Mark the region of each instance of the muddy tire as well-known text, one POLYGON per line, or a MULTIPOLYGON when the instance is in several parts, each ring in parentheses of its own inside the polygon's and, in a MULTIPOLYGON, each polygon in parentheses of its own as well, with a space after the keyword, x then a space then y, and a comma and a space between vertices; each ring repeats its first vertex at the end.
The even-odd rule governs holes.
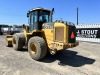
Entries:
POLYGON ((23 33, 17 33, 13 35, 12 44, 14 49, 17 50, 21 50, 25 44, 25 37, 23 33))
POLYGON ((47 46, 45 40, 43 38, 37 36, 30 38, 30 39, 28 43, 28 51, 32 59, 37 60, 43 59, 46 55, 47 53, 47 46))

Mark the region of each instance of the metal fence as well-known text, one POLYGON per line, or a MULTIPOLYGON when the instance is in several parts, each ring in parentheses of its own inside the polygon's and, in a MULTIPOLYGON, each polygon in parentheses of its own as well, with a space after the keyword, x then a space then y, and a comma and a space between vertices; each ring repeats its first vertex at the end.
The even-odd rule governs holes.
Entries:
POLYGON ((82 41, 95 42, 100 43, 100 24, 89 24, 85 25, 87 24, 84 24, 80 25, 76 25, 76 31, 77 35, 76 40, 82 41))

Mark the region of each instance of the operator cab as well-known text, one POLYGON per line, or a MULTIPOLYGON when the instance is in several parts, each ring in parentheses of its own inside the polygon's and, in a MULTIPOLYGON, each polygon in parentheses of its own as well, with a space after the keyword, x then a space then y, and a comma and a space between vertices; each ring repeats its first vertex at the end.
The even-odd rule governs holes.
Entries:
POLYGON ((29 26, 29 30, 31 31, 34 30, 41 30, 42 28, 42 24, 47 22, 51 22, 52 20, 52 14, 51 13, 53 12, 47 9, 41 8, 34 8, 36 9, 29 10, 27 14, 29 26))

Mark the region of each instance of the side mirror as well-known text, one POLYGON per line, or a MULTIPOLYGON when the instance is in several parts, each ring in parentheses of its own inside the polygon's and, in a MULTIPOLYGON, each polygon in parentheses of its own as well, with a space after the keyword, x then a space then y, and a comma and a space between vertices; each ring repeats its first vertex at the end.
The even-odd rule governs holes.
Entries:
POLYGON ((23 29, 25 29, 26 28, 25 24, 22 25, 23 29))
POLYGON ((54 8, 52 8, 52 15, 54 12, 54 8))

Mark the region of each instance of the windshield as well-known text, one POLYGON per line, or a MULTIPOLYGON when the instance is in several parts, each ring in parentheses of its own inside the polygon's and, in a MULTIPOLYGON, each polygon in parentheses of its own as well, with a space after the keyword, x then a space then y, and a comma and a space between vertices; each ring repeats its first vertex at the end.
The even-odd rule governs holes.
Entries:
POLYGON ((28 19, 29 23, 30 26, 29 27, 30 32, 31 31, 38 28, 40 26, 44 23, 46 22, 50 22, 50 11, 42 10, 37 10, 39 11, 30 12, 29 15, 29 21, 28 19))
POLYGON ((49 22, 50 20, 50 12, 48 11, 40 11, 39 14, 39 21, 41 21, 45 23, 45 22, 49 22))

